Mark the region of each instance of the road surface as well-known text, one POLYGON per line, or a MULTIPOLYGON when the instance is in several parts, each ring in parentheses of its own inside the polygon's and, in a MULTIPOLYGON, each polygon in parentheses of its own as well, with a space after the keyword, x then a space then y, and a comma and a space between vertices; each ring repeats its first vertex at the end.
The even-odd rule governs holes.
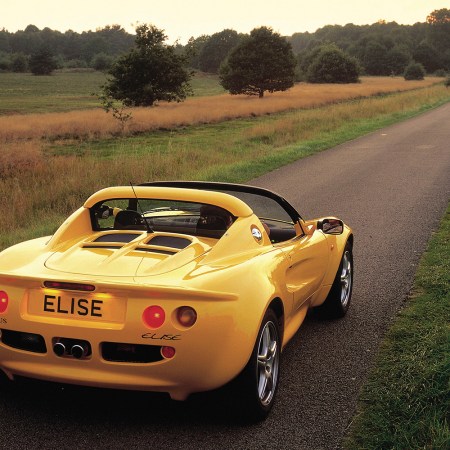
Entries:
POLYGON ((36 382, 18 383, 0 391, 0 448, 36 448, 213 449, 338 449, 355 411, 358 392, 365 381, 384 333, 407 298, 419 258, 445 210, 450 194, 450 103, 437 109, 281 168, 249 183, 277 191, 291 201, 306 218, 335 214, 351 225, 355 233, 354 261, 356 274, 351 309, 343 320, 322 322, 310 317, 284 351, 280 387, 277 400, 271 415, 263 424, 240 426, 229 422, 216 403, 214 396, 199 396, 186 403, 174 403, 159 395, 61 386, 36 382))

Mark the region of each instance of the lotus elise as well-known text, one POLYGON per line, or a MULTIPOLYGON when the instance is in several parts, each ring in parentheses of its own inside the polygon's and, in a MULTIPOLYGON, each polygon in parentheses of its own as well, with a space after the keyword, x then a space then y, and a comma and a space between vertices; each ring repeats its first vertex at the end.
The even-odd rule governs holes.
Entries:
POLYGON ((111 187, 96 192, 58 228, 55 234, 18 244, 0 253, 0 370, 11 380, 18 376, 64 383, 110 388, 165 392, 173 399, 183 400, 193 393, 230 386, 238 409, 254 420, 264 419, 272 408, 279 380, 281 351, 300 327, 308 311, 313 309, 323 316, 337 318, 345 315, 350 305, 353 276, 353 235, 350 228, 334 216, 305 221, 286 200, 273 192, 261 188, 227 183, 189 182, 178 181, 111 187))

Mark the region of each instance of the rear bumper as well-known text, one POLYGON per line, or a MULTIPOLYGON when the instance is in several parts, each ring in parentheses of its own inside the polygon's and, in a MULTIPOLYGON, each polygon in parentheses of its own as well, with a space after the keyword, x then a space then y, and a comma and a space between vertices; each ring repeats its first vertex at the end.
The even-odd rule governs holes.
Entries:
POLYGON ((0 323, 0 368, 10 379, 19 376, 57 382, 98 387, 162 392, 168 392, 173 399, 184 400, 191 393, 212 390, 225 384, 236 376, 245 366, 252 351, 259 324, 258 314, 249 314, 243 311, 236 298, 229 295, 227 299, 195 299, 152 295, 152 298, 127 297, 126 316, 123 323, 98 323, 78 318, 67 318, 67 314, 56 316, 53 311, 48 317, 34 314, 27 305, 29 295, 28 290, 15 287, 6 287, 10 296, 10 304, 0 323), (163 326, 155 331, 147 328, 142 320, 142 311, 151 304, 158 304, 165 310, 166 320, 163 326), (88 356, 78 359, 68 354, 61 355, 53 348, 61 339, 66 344, 84 342, 89 344, 88 356), (198 318, 193 327, 185 329, 174 321, 175 310, 181 306, 192 306, 197 312, 198 318), (144 355, 143 359, 121 358, 122 346, 129 347, 144 355), (161 349, 168 346, 175 350, 175 355, 170 358, 162 356, 161 349), (36 336, 40 337, 38 346, 27 342, 36 336), (105 343, 115 347, 105 353, 105 343))
MULTIPOLYGON (((189 394, 213 389, 225 384, 237 375, 245 364, 237 362, 240 358, 236 358, 235 351, 227 350, 226 346, 214 344, 215 337, 210 334, 209 344, 202 345, 194 344, 190 347, 175 344, 171 345, 175 350, 175 356, 168 360, 161 356, 160 360, 152 362, 140 362, 106 361, 102 352, 103 342, 97 341, 92 337, 83 336, 84 340, 89 342, 93 350, 89 356, 78 359, 72 356, 58 356, 51 345, 55 338, 47 334, 45 338, 47 348, 45 354, 19 349, 0 343, 0 369, 12 380, 16 375, 50 381, 99 387, 162 392, 168 392, 173 399, 184 400, 189 394), (221 351, 215 352, 213 346, 219 347, 221 351)), ((158 350, 164 346, 159 346, 151 346, 158 350)), ((55 330, 59 336, 62 330, 55 330)), ((78 338, 71 334, 75 342, 78 338)), ((114 341, 120 341, 118 335, 114 341)))

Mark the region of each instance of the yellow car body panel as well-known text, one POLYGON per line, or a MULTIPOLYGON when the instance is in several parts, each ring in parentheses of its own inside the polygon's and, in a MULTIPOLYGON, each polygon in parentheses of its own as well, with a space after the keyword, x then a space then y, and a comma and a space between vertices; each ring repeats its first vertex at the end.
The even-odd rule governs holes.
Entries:
POLYGON ((258 216, 246 202, 228 193, 200 189, 154 186, 118 187, 104 189, 94 194, 60 226, 54 235, 18 244, 0 253, 0 295, 7 299, 7 309, 0 307, 0 368, 8 377, 23 376, 59 382, 93 386, 168 392, 172 398, 182 400, 192 393, 214 389, 227 383, 239 375, 249 361, 265 312, 272 307, 278 315, 283 348, 300 327, 308 309, 325 301, 335 278, 347 242, 351 237, 351 229, 344 225, 341 233, 329 235, 316 227, 319 220, 305 222, 301 218, 278 229, 278 222, 266 224, 267 218, 258 216), (234 222, 219 237, 196 233, 164 231, 181 223, 191 227, 197 219, 197 212, 157 209, 142 213, 143 222, 153 223, 155 229, 142 228, 116 229, 116 225, 104 229, 96 225, 99 205, 119 199, 133 200, 136 196, 141 203, 155 199, 192 205, 213 205, 229 212, 234 222), (143 319, 146 309, 155 305, 163 310, 166 319, 154 329, 143 319), (58 354, 56 344, 72 345, 87 343, 86 353, 79 358, 67 353, 58 354), (181 325, 178 315, 183 306, 196 311, 196 322, 188 326, 181 325), (271 235, 278 233, 289 238, 275 242, 271 235), (165 347, 170 347, 175 355, 163 355, 165 347))

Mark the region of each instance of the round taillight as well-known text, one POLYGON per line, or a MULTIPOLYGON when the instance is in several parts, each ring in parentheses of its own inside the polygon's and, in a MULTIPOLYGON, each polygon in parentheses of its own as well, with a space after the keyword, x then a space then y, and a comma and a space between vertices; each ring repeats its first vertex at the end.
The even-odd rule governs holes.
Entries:
POLYGON ((191 307, 187 306, 184 306, 177 309, 177 315, 176 313, 177 320, 179 324, 185 327, 190 327, 194 325, 197 319, 197 314, 195 310, 191 307))
POLYGON ((9 299, 8 294, 4 291, 0 291, 0 314, 5 313, 8 307, 9 299))
POLYGON ((156 329, 162 326, 165 320, 165 311, 160 306, 155 305, 148 307, 144 310, 142 317, 144 324, 148 327, 152 329, 156 329))
POLYGON ((162 347, 161 348, 161 353, 164 358, 169 359, 173 358, 175 355, 175 348, 168 346, 164 346, 162 347))

